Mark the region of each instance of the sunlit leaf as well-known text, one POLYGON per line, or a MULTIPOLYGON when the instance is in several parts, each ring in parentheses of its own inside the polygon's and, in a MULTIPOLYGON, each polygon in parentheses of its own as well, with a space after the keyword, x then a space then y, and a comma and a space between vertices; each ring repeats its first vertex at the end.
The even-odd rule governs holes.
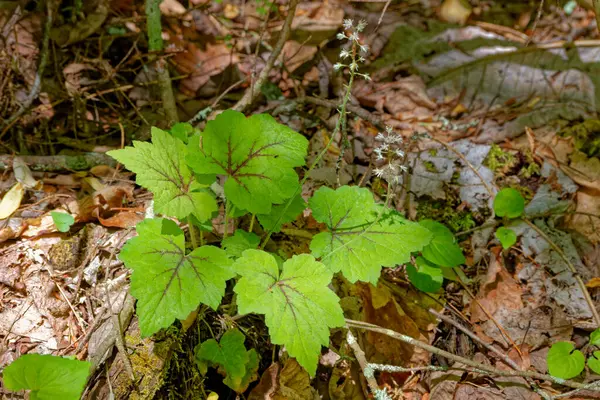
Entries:
POLYGON ((13 391, 26 390, 31 390, 29 398, 33 400, 78 400, 83 392, 90 368, 90 363, 50 355, 26 354, 17 359, 4 369, 3 376, 3 381, 6 388, 13 391))
POLYGON ((564 379, 570 379, 579 375, 583 370, 585 366, 585 357, 581 351, 574 349, 574 345, 569 342, 558 342, 553 344, 547 355, 547 362, 549 373, 556 377, 564 379))
POLYGON ((208 122, 203 132, 189 139, 187 162, 194 171, 201 174, 212 174, 223 175, 227 177, 224 187, 226 197, 239 209, 258 214, 269 214, 273 204, 281 204, 294 195, 299 187, 298 177, 294 168, 304 165, 308 142, 304 137, 284 125, 280 124, 268 114, 256 114, 247 118, 241 113, 231 110, 219 114, 214 120, 208 122))
POLYGON ((439 266, 446 267, 456 267, 465 263, 465 258, 461 249, 458 245, 454 236, 450 230, 444 225, 438 222, 431 220, 423 220, 418 223, 429 230, 433 235, 431 241, 423 248, 422 253, 423 257, 428 261, 439 266))
POLYGON ((419 251, 431 240, 431 234, 427 229, 413 222, 407 220, 394 210, 382 210, 383 205, 376 204, 370 191, 365 188, 343 186, 336 190, 325 187, 318 189, 308 203, 316 221, 327 224, 328 231, 319 233, 313 237, 310 247, 313 255, 318 258, 333 272, 341 271, 350 282, 364 281, 376 284, 381 272, 381 267, 391 267, 409 261, 411 252, 419 251))
POLYGON ((172 220, 160 219, 147 219, 137 225, 138 236, 129 240, 122 249, 119 257, 133 272, 131 279, 131 293, 137 300, 137 313, 142 334, 147 336, 171 325, 175 319, 184 319, 201 303, 208 305, 214 309, 218 307, 224 294, 226 281, 235 275, 230 268, 231 262, 224 250, 211 246, 202 246, 185 255, 185 240, 183 232, 172 220))
POLYGON ((128 169, 136 173, 136 181, 139 185, 152 191, 154 195, 154 208, 156 213, 183 219, 191 214, 201 221, 209 219, 214 211, 217 211, 217 203, 207 184, 200 183, 184 161, 188 151, 185 144, 168 133, 153 127, 152 132, 152 143, 133 141, 134 146, 112 151, 106 153, 121 163, 128 169))
POLYGON ((318 360, 322 346, 329 345, 329 328, 343 326, 345 322, 338 298, 332 290, 328 288, 332 278, 332 272, 308 254, 297 255, 285 261, 281 273, 275 258, 268 253, 258 250, 246 250, 241 258, 234 263, 234 269, 241 277, 234 290, 237 295, 239 314, 254 313, 265 314, 265 321, 269 331, 271 342, 275 344, 284 345, 288 352, 314 377, 318 360))

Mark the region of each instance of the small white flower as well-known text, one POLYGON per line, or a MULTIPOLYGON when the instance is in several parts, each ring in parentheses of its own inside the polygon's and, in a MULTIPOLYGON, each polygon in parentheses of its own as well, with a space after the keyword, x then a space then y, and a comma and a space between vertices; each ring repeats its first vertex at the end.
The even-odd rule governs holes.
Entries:
POLYGON ((375 168, 373 171, 374 175, 377 177, 381 178, 383 175, 385 171, 383 169, 375 168))
POLYGON ((359 36, 357 32, 353 32, 349 35, 348 39, 351 41, 359 42, 359 36))
POLYGON ((376 155, 376 160, 378 161, 383 160, 382 151, 380 148, 376 148, 373 150, 376 155))
POLYGON ((343 33, 339 33, 338 32, 337 37, 338 40, 342 40, 347 39, 347 36, 343 33))
POLYGON ((360 46, 359 44, 360 51, 363 53, 367 53, 369 49, 369 46, 365 44, 361 44, 360 46))
POLYGON ((368 81, 371 81, 371 78, 369 74, 362 74, 363 78, 368 81))
POLYGON ((349 51, 345 49, 342 49, 340 53, 340 58, 343 59, 350 57, 351 55, 349 51))
POLYGON ((399 167, 403 172, 407 172, 408 171, 408 167, 404 165, 400 165, 399 167))
POLYGON ((397 149, 396 148, 395 153, 398 157, 404 157, 405 153, 405 152, 399 149, 397 149))
POLYGON ((340 69, 344 67, 344 64, 338 63, 337 63, 333 65, 333 67, 335 71, 339 71, 340 69))
POLYGON ((349 30, 353 28, 354 22, 352 19, 344 19, 343 23, 343 27, 347 30, 349 30))
POLYGON ((387 151, 389 148, 389 144, 386 142, 385 142, 378 147, 383 151, 387 151))
POLYGON ((360 20, 357 25, 356 28, 356 29, 358 32, 362 32, 365 28, 367 26, 367 22, 364 20, 360 20))
POLYGON ((359 56, 358 60, 357 61, 361 63, 364 63, 366 61, 364 57, 363 56, 359 56))
POLYGON ((354 60, 350 65, 350 67, 349 65, 351 71, 357 71, 358 69, 358 65, 354 60))
POLYGON ((375 140, 382 141, 386 138, 385 137, 380 131, 380 134, 379 132, 375 138, 375 140))
POLYGON ((390 126, 386 126, 386 132, 389 134, 393 133, 393 128, 390 126))

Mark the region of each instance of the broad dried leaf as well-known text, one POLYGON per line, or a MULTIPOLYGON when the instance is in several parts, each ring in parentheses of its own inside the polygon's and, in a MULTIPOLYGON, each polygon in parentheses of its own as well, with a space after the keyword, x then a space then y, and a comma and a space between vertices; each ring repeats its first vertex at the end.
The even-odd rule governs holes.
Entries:
POLYGON ((328 288, 333 274, 321 263, 308 254, 297 255, 284 262, 281 274, 276 259, 268 253, 258 250, 248 250, 234 263, 234 270, 242 276, 234 290, 238 294, 239 314, 254 313, 265 314, 265 322, 268 327, 272 343, 285 346, 288 352, 314 377, 321 347, 329 345, 329 328, 343 326, 345 322, 338 296, 328 288))
POLYGON ((216 200, 205 184, 201 184, 197 181, 185 162, 187 151, 186 145, 168 133, 154 127, 152 127, 152 143, 133 141, 134 146, 108 152, 108 154, 137 174, 136 181, 139 185, 154 192, 155 212, 182 219, 192 214, 201 221, 208 220, 217 208, 216 200))
POLYGON ((196 173, 226 175, 227 179, 224 185, 225 195, 237 208, 257 214, 269 214, 273 204, 281 204, 294 195, 299 187, 298 178, 294 168, 304 165, 308 142, 304 137, 284 125, 277 123, 270 115, 256 114, 247 118, 241 113, 232 110, 228 110, 217 116, 215 120, 209 121, 201 135, 190 138, 188 164, 196 173))
POLYGON ((218 307, 224 294, 226 281, 235 275, 230 268, 231 262, 224 250, 211 246, 202 246, 185 255, 185 238, 182 230, 171 220, 158 218, 145 220, 136 226, 138 236, 129 240, 122 249, 119 257, 133 272, 131 279, 131 293, 137 300, 137 313, 142 334, 148 336, 171 325, 175 319, 184 319, 201 303, 206 304, 214 309, 218 307))
POLYGON ((309 201, 315 219, 327 225, 329 231, 320 233, 313 237, 310 247, 313 255, 320 257, 322 262, 333 272, 341 271, 348 280, 353 283, 359 280, 376 284, 383 266, 390 267, 410 261, 410 254, 420 250, 430 242, 431 234, 426 228, 405 219, 394 210, 385 210, 379 219, 382 205, 376 205, 370 190, 364 188, 344 186, 336 190, 325 187, 320 188, 309 201))

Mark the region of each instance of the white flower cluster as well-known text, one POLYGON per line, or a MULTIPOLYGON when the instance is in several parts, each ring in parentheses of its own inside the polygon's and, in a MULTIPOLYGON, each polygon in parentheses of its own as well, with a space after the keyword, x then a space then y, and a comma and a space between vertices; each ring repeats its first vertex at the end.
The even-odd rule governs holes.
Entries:
POLYGON ((359 35, 365 28, 368 22, 361 20, 355 25, 353 19, 345 19, 343 22, 343 27, 346 31, 337 34, 337 39, 342 40, 348 40, 349 44, 348 48, 342 49, 340 53, 341 60, 350 59, 348 65, 341 62, 334 64, 333 68, 337 71, 347 67, 354 73, 361 76, 366 80, 370 80, 370 76, 368 74, 358 73, 359 63, 363 63, 366 61, 364 57, 369 50, 368 45, 361 43, 359 35))
POLYGON ((373 172, 376 177, 381 178, 390 183, 398 183, 402 173, 408 170, 404 163, 405 157, 405 153, 402 149, 403 141, 403 137, 397 133, 390 127, 386 127, 386 133, 378 133, 375 139, 382 143, 377 147, 373 151, 376 156, 376 161, 385 161, 384 164, 374 169, 373 172))

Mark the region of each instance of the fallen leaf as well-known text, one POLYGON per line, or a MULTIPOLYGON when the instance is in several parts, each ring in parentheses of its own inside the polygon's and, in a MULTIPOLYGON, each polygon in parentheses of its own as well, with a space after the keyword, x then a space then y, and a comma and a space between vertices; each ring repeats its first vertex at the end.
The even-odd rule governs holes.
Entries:
POLYGON ((213 45, 209 43, 206 46, 206 50, 202 50, 192 43, 187 43, 184 45, 186 51, 180 52, 175 55, 173 59, 179 71, 183 74, 189 74, 191 75, 181 81, 181 89, 186 92, 195 95, 196 92, 209 81, 211 77, 219 74, 225 70, 228 66, 237 64, 240 61, 238 55, 224 44, 217 44, 213 45))
POLYGON ((430 118, 437 106, 429 97, 426 90, 426 85, 420 77, 414 75, 406 78, 401 78, 393 82, 375 83, 377 82, 363 80, 356 82, 353 88, 353 93, 362 105, 370 108, 374 108, 380 112, 389 111, 396 119, 401 120, 424 118, 430 118))
POLYGON ((108 6, 103 2, 99 2, 98 7, 93 12, 89 13, 85 19, 72 24, 67 24, 51 29, 50 36, 60 47, 65 46, 84 40, 98 30, 102 25, 108 16, 108 6))
POLYGON ((24 186, 21 182, 17 182, 4 196, 0 202, 0 220, 10 217, 19 207, 25 192, 24 186))
POLYGON ((251 392, 248 397, 248 400, 266 400, 305 399, 310 400, 318 398, 315 391, 311 386, 311 379, 309 375, 297 362, 294 358, 290 358, 285 361, 284 367, 280 370, 280 364, 276 362, 271 365, 263 374, 257 386, 251 392))
POLYGON ((39 183, 38 181, 34 179, 31 171, 26 163, 19 157, 15 157, 13 160, 13 166, 12 166, 16 181, 21 182, 24 187, 29 189, 38 187, 39 183))
POLYGON ((444 0, 439 10, 439 16, 443 21, 455 24, 464 25, 467 21, 472 11, 472 8, 466 0, 444 0))
POLYGON ((586 287, 591 288, 596 288, 600 287, 600 279, 599 277, 595 277, 591 279, 586 283, 586 287))
POLYGON ((308 61, 312 60, 317 52, 317 47, 315 46, 302 45, 301 43, 291 40, 290 40, 285 43, 280 56, 280 61, 282 60, 288 71, 288 72, 292 72, 308 61))

